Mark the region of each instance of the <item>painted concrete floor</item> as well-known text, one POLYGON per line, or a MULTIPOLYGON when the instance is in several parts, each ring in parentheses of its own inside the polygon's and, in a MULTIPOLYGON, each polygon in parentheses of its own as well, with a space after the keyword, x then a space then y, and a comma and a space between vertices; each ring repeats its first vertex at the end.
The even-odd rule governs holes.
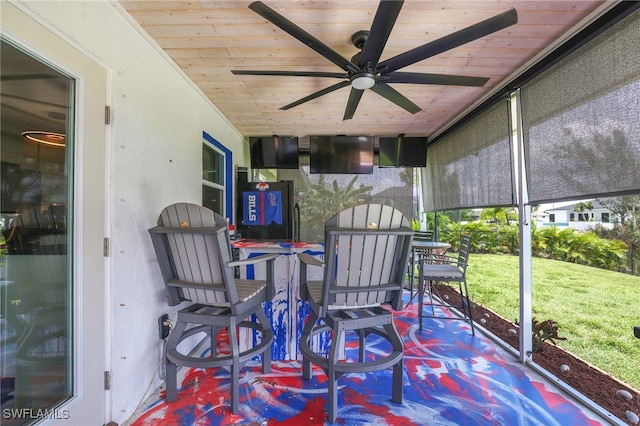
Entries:
MULTIPOLYGON (((339 380, 337 424, 350 425, 523 425, 556 426, 602 425, 610 423, 562 392, 546 379, 520 363, 514 356, 477 331, 472 337, 468 323, 424 318, 424 331, 419 331, 415 303, 395 315, 395 323, 405 343, 404 378, 404 400, 402 404, 391 402, 391 369, 374 373, 345 375, 339 380)), ((312 380, 303 380, 300 361, 273 361, 271 374, 261 374, 259 361, 250 361, 241 372, 240 406, 238 415, 232 415, 229 406, 229 373, 222 369, 203 370, 183 368, 179 370, 179 393, 177 401, 167 404, 164 399, 164 389, 159 389, 145 401, 127 424, 138 426, 175 425, 326 425, 326 375, 314 367, 312 380)), ((384 350, 384 342, 373 339, 370 348, 384 350)))

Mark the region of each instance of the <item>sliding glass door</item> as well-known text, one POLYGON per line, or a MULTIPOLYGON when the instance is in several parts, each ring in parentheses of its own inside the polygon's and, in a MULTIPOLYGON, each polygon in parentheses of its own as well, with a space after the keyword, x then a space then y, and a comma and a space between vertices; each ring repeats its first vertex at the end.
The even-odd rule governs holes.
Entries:
MULTIPOLYGON (((6 409, 31 410, 51 410, 73 395, 72 359, 73 347, 71 306, 72 296, 71 259, 73 219, 68 212, 73 210, 72 189, 73 181, 73 128, 75 88, 74 80, 45 64, 3 39, 1 48, 2 84, 0 159, 0 205, 1 249, 0 278, 2 297, 1 349, 2 401, 3 414, 7 413, 6 409)), ((30 416, 14 415, 27 422, 30 416)))
POLYGON ((102 249, 105 232, 105 123, 106 73, 104 69, 13 5, 2 1, 2 35, 0 39, 1 108, 0 115, 0 339, 1 424, 21 425, 49 421, 53 424, 104 424, 107 417, 105 379, 108 375, 106 340, 105 281, 106 259, 102 249))

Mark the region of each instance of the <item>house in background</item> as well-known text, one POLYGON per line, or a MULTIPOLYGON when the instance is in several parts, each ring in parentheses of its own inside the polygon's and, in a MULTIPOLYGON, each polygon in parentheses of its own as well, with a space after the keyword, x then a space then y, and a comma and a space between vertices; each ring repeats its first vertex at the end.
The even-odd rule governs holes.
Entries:
POLYGON ((596 200, 584 200, 565 203, 542 204, 533 215, 538 226, 547 226, 570 227, 579 230, 587 230, 591 227, 597 224, 609 228, 613 228, 614 224, 619 222, 619 218, 610 210, 596 200), (590 202, 593 208, 589 209, 584 206, 590 202))

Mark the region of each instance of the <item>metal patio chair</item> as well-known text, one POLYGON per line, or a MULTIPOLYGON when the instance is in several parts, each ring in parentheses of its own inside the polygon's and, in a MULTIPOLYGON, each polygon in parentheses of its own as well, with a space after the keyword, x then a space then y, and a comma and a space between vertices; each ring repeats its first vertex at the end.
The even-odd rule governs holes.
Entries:
POLYGON ((174 306, 186 301, 191 303, 179 311, 175 328, 168 338, 166 352, 166 401, 172 401, 177 399, 177 366, 204 368, 224 367, 231 370, 231 412, 237 414, 239 399, 239 371, 249 360, 262 353, 262 371, 267 374, 271 368, 271 345, 273 338, 271 326, 264 312, 263 303, 271 299, 274 293, 273 264, 277 255, 271 254, 240 261, 233 261, 228 228, 225 219, 207 208, 195 204, 179 203, 166 207, 160 215, 157 226, 149 230, 168 295, 169 305, 174 306), (211 357, 205 357, 183 353, 184 348, 178 348, 181 342, 203 332, 209 339, 211 357), (234 267, 254 264, 266 261, 267 280, 247 280, 234 278, 234 267), (260 338, 252 339, 255 343, 249 347, 243 347, 239 341, 239 328, 260 332, 260 338), (217 349, 218 333, 222 327, 227 329, 230 353, 222 353, 217 349))
POLYGON ((470 324, 473 336, 475 333, 470 301, 466 279, 466 273, 471 245, 471 236, 463 234, 460 238, 460 245, 457 258, 445 255, 431 254, 424 254, 420 256, 419 267, 418 300, 419 304, 418 308, 420 331, 423 330, 424 304, 431 308, 431 314, 425 316, 430 318, 463 320, 470 324), (457 283, 460 296, 460 301, 445 300, 437 295, 434 285, 438 283, 457 283), (448 309, 452 308, 458 311, 459 315, 448 317, 441 315, 436 311, 436 307, 448 309), (425 291, 428 295, 428 299, 425 303, 425 291))
POLYGON ((301 297, 308 302, 311 308, 300 341, 300 349, 303 356, 303 378, 311 378, 311 364, 319 365, 328 377, 328 420, 333 423, 337 416, 337 381, 342 375, 350 373, 366 373, 393 367, 392 402, 401 403, 403 398, 402 382, 404 349, 402 341, 395 327, 391 310, 385 309, 382 305, 390 305, 393 310, 401 310, 404 278, 411 251, 412 231, 407 220, 399 210, 380 204, 366 204, 347 209, 330 219, 325 225, 325 252, 324 263, 306 253, 300 253, 300 285, 301 297), (356 334, 359 346, 357 359, 345 359, 345 335, 348 331, 356 334), (387 342, 388 351, 382 354, 367 350, 367 339, 370 334, 387 342), (324 267, 323 280, 310 282, 307 277, 307 268, 312 265, 324 267), (330 338, 329 354, 312 348, 321 335, 330 338))
MULTIPOLYGON (((408 265, 408 272, 410 296, 408 304, 411 304, 417 294, 417 282, 419 278, 418 267, 420 255, 423 251, 413 246, 412 247, 410 261, 408 265)), ((424 241, 433 242, 435 237, 434 231, 428 230, 426 231, 414 231, 413 242, 424 241)))

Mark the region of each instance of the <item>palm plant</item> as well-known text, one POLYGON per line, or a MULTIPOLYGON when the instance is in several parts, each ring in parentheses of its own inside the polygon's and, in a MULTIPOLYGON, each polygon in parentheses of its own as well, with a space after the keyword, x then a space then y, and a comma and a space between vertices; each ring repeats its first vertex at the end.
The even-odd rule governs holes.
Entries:
POLYGON ((309 191, 299 202, 305 207, 300 209, 303 213, 301 219, 301 230, 306 234, 301 237, 306 241, 323 241, 323 237, 324 223, 331 217, 337 213, 347 208, 369 201, 370 195, 373 187, 362 185, 356 188, 357 175, 352 178, 344 188, 340 188, 337 179, 332 182, 331 189, 325 184, 324 175, 321 175, 317 184, 310 184, 309 191))

